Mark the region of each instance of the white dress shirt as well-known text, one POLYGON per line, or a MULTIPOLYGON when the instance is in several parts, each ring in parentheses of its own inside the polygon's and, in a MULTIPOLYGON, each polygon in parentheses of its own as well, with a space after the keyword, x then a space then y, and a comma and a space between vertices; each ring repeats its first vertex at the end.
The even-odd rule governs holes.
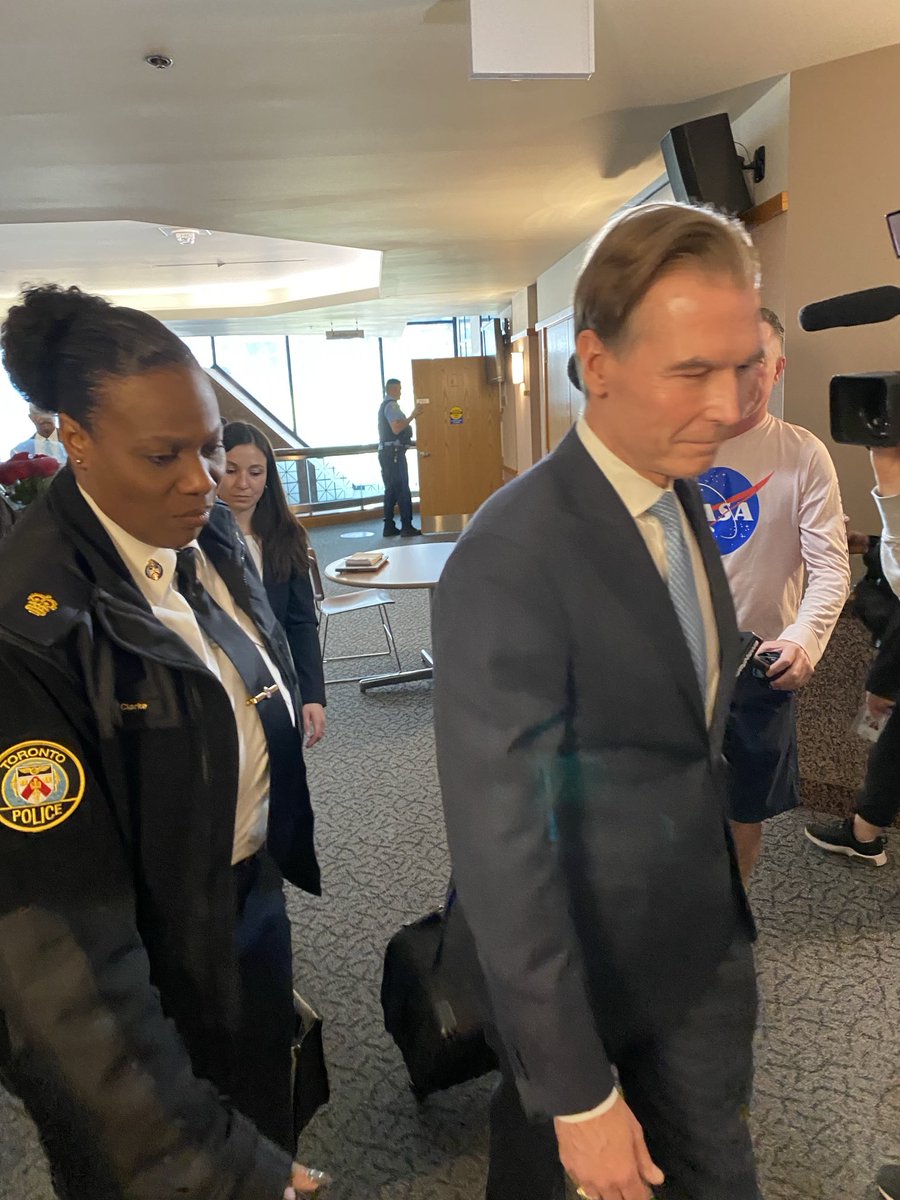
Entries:
POLYGON ((67 453, 64 446, 59 439, 56 430, 51 436, 47 438, 35 432, 34 436, 20 443, 13 448, 12 454, 21 453, 26 453, 33 457, 41 455, 52 457, 62 464, 67 462, 67 453))
MULTIPOLYGON (((665 491, 641 475, 611 452, 582 417, 576 425, 576 432, 585 448, 616 492, 635 522, 656 567, 665 582, 668 578, 668 563, 663 526, 657 517, 648 511, 665 491)), ((706 637, 706 659, 707 669, 705 703, 707 725, 712 719, 720 676, 718 632, 709 584, 701 553, 692 528, 679 502, 685 541, 689 551, 706 637)), ((616 1103, 619 1093, 615 1088, 606 1099, 590 1111, 557 1117, 563 1123, 580 1123, 604 1114, 616 1103)))
MULTIPOLYGON (((640 474, 610 451, 582 417, 576 425, 576 431, 585 448, 617 493, 633 519, 663 580, 669 579, 664 530, 659 519, 648 511, 665 491, 640 474)), ((708 579, 694 532, 682 508, 681 513, 685 543, 689 549, 697 593, 706 636, 706 659, 707 669, 705 703, 707 723, 711 722, 719 680, 719 647, 718 632, 708 579)))
POLYGON ((259 538, 254 534, 245 534, 241 533, 242 537, 251 559, 256 567, 260 580, 262 580, 264 568, 263 557, 262 544, 259 538))
MULTIPOLYGON (((186 643, 207 670, 217 678, 227 693, 234 712, 239 754, 238 788, 232 862, 237 863, 252 855, 264 845, 268 820, 269 786, 269 760, 265 734, 256 707, 246 705, 247 690, 235 667, 224 651, 207 639, 199 626, 195 613, 175 584, 176 550, 148 545, 133 537, 102 512, 90 495, 80 488, 83 497, 104 528, 156 618, 186 643)), ((253 621, 235 603, 226 585, 195 540, 190 544, 195 550, 198 580, 221 608, 252 640, 279 687, 292 718, 297 721, 289 691, 271 658, 253 621)))

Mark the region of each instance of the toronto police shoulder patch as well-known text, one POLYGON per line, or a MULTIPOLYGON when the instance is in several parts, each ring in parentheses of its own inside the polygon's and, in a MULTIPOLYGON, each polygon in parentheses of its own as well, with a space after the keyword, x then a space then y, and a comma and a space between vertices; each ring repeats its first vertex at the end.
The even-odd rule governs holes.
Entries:
POLYGON ((70 750, 56 742, 33 740, 16 744, 0 753, 0 823, 14 830, 25 833, 43 832, 61 824, 76 811, 84 795, 85 779, 82 764, 70 750))

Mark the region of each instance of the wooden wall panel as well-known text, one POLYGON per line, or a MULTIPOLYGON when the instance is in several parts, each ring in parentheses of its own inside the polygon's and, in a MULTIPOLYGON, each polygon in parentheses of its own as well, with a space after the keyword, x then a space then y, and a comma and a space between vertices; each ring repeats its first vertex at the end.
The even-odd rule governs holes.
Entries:
POLYGON ((562 439, 580 415, 582 406, 582 394, 570 384, 567 372, 569 357, 574 351, 574 321, 571 315, 544 327, 546 423, 548 450, 552 450, 562 439))

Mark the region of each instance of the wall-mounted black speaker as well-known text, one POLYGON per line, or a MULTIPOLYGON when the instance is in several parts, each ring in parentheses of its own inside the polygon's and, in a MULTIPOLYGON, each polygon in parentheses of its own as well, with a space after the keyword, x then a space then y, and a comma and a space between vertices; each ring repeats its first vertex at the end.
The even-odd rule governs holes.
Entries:
POLYGON ((748 210, 753 203, 742 167, 742 160, 735 147, 728 113, 721 113, 673 127, 662 140, 661 145, 671 187, 678 201, 710 204, 725 212, 740 214, 748 210))
POLYGON ((487 383, 505 383, 506 375, 505 367, 506 361, 506 344, 508 340, 508 329, 504 330, 504 322, 499 318, 489 318, 481 317, 481 332, 482 352, 486 360, 485 372, 487 383))

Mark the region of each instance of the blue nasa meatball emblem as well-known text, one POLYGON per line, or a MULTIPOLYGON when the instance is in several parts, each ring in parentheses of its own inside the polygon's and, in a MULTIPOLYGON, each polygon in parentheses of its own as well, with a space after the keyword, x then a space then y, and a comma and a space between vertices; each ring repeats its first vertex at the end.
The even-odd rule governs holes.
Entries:
POLYGON ((710 527, 722 555, 730 554, 748 542, 759 525, 760 517, 760 493, 772 476, 771 472, 754 485, 738 471, 725 466, 715 466, 697 478, 710 527))

